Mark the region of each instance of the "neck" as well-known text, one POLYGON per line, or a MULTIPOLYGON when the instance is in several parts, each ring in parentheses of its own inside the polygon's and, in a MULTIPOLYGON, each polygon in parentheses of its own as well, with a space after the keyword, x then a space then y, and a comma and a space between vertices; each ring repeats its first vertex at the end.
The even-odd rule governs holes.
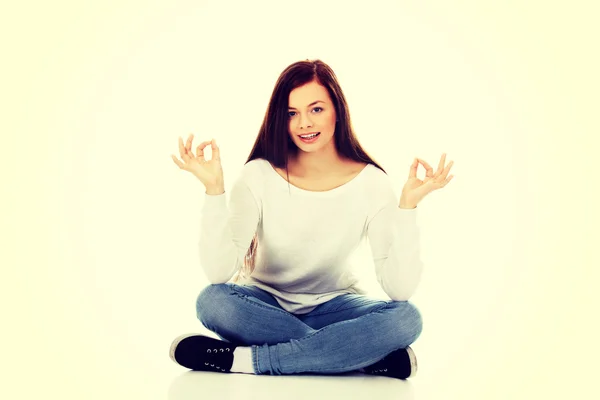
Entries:
POLYGON ((345 162, 344 158, 335 151, 326 152, 312 152, 310 153, 299 150, 297 154, 290 159, 290 167, 294 170, 296 174, 306 177, 312 177, 329 176, 339 170, 341 165, 345 162))

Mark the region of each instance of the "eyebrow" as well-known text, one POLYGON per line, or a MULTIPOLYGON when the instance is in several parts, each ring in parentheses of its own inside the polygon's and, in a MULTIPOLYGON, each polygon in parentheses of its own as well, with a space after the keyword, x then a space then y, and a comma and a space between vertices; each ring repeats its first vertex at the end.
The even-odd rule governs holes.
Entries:
MULTIPOLYGON (((307 106, 308 107, 309 107, 316 104, 320 102, 322 103, 326 103, 324 101, 318 100, 316 101, 315 101, 307 106)), ((292 107, 288 107, 288 109, 292 109, 296 110, 296 108, 292 107)))

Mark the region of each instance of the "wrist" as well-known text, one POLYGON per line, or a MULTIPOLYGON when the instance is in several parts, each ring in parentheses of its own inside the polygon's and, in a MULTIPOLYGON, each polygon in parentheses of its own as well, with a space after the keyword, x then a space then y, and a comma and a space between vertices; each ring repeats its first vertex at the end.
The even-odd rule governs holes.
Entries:
POLYGON ((414 200, 407 199, 405 196, 401 196, 399 203, 399 208, 408 209, 412 209, 416 208, 417 204, 414 200))
POLYGON ((401 204, 400 203, 399 208, 404 209, 415 209, 416 207, 416 205, 409 205, 405 204, 401 204))
POLYGON ((210 187, 206 188, 206 193, 208 195, 220 195, 224 193, 224 188, 222 187, 210 187))

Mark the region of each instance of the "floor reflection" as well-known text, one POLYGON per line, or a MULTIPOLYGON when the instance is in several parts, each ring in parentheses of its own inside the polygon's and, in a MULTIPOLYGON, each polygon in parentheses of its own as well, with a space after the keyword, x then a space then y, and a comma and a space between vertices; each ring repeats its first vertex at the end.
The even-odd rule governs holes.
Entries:
POLYGON ((332 376, 314 375, 291 375, 279 376, 235 374, 223 374, 208 372, 187 371, 174 379, 169 389, 168 400, 231 399, 259 399, 263 400, 276 399, 290 400, 311 398, 350 399, 358 398, 384 400, 388 399, 401 400, 410 400, 414 399, 413 383, 409 380, 403 380, 352 373, 332 376))

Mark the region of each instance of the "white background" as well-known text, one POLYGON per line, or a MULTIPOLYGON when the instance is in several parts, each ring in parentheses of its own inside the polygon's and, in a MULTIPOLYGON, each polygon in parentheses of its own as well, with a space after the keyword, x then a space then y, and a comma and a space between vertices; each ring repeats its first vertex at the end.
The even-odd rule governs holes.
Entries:
MULTIPOLYGON (((63 2, 14 5, 2 14, 3 60, 2 131, 2 253, 3 371, 11 398, 58 392, 62 398, 165 398, 170 384, 183 370, 168 359, 168 348, 175 335, 203 330, 195 315, 195 297, 207 283, 198 263, 199 213, 205 191, 198 180, 177 168, 169 156, 177 153, 177 137, 195 133, 195 144, 215 137, 221 147, 227 191, 250 153, 278 74, 291 62, 319 58, 334 68, 347 98, 358 139, 370 155, 386 169, 399 194, 414 156, 436 167, 442 153, 454 162, 453 181, 418 204, 425 274, 414 301, 424 316, 424 332, 415 344, 420 370, 413 383, 417 398, 532 398, 593 397, 584 384, 595 377, 597 281, 597 195, 594 199, 598 98, 597 32, 592 32, 593 11, 578 3, 567 8, 543 3, 372 1, 367 4, 336 1, 306 2, 83 2, 63 2)), ((367 248, 359 256, 365 282, 374 295, 380 295, 367 248)))

